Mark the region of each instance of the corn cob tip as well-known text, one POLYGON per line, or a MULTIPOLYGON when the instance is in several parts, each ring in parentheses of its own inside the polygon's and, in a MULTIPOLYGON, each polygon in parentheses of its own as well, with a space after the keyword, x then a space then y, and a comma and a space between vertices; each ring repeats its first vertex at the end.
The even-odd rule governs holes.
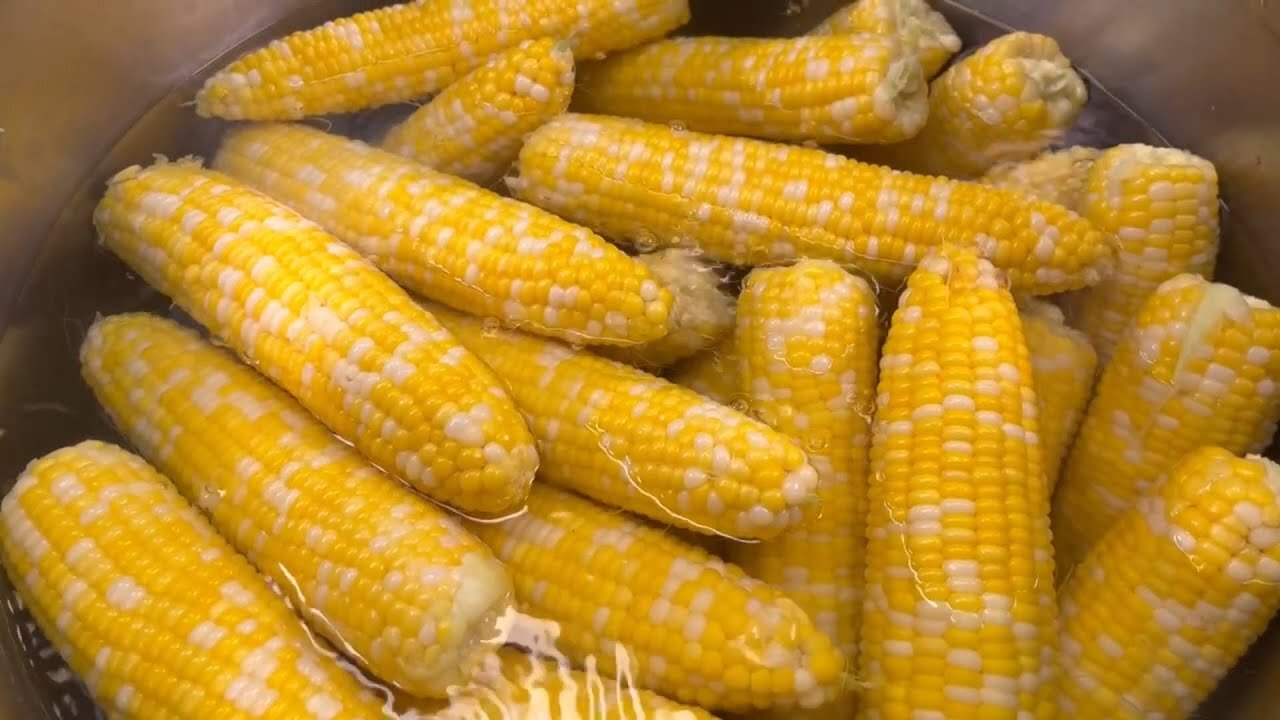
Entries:
POLYGON ((667 323, 667 334, 650 342, 615 348, 601 348, 601 354, 616 360, 631 363, 646 369, 660 369, 685 359, 718 342, 730 332, 734 321, 735 299, 725 291, 720 271, 715 267, 701 260, 698 251, 681 248, 669 248, 655 252, 640 254, 636 259, 648 268, 654 278, 672 297, 667 323))

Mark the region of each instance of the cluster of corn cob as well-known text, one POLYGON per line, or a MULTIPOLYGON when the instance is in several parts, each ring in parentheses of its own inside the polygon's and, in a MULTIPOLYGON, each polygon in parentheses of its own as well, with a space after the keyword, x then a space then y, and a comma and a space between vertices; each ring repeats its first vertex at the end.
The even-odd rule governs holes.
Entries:
POLYGON ((253 124, 230 131, 209 170, 190 160, 130 168, 113 177, 94 217, 105 245, 201 325, 210 338, 153 315, 124 314, 95 321, 80 348, 82 375, 132 452, 91 441, 34 460, 0 505, 0 561, 41 628, 111 716, 215 718, 704 718, 719 711, 775 718, 897 720, 1187 717, 1280 608, 1280 468, 1259 457, 1280 420, 1280 310, 1210 279, 1217 250, 1217 181, 1213 165, 1186 152, 1135 145, 1042 152, 1072 124, 1086 97, 1082 82, 1051 38, 1013 32, 977 50, 925 85, 961 49, 958 36, 924 0, 856 0, 800 39, 663 38, 689 17, 686 0, 417 0, 335 21, 250 52, 210 78, 196 100, 199 113, 232 119, 291 120, 437 95, 382 138, 379 148, 297 124, 253 124), (750 138, 881 145, 861 151, 893 168, 750 138), (716 262, 752 267, 740 293, 729 292, 716 262), (483 188, 514 166, 513 199, 483 188), (882 331, 876 303, 898 305, 882 331))

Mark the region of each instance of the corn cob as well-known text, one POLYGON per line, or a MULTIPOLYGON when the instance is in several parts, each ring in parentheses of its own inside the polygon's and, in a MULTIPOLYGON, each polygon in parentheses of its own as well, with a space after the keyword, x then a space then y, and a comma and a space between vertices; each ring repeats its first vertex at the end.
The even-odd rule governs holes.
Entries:
POLYGON ((1267 626, 1268 621, 1280 608, 1280 467, 1261 457, 1238 458, 1220 448, 1201 448, 1175 464, 1167 481, 1120 517, 1067 582, 1062 595, 1064 678, 1060 717, 1185 720, 1267 626))
POLYGON ((26 607, 102 708, 114 717, 248 720, 252 718, 381 718, 379 703, 318 651, 300 623, 270 587, 156 471, 137 457, 113 445, 90 441, 48 454, 30 464, 0 505, 0 557, 26 607))
POLYGON ((909 141, 889 147, 860 149, 859 158, 904 170, 960 178, 977 177, 998 163, 1032 158, 1061 137, 1074 123, 1087 99, 1087 88, 1053 39, 1042 35, 1017 32, 1003 35, 952 66, 930 85, 929 120, 922 131, 909 141))
POLYGON ((1092 394, 1097 368, 1097 356, 1086 336, 1066 325, 1062 310, 1048 302, 1026 299, 1021 302, 1021 322, 1028 348, 1038 403, 1039 433, 1042 461, 1048 494, 1052 495, 1064 457, 1074 438, 1092 394))
POLYGON ((493 328, 474 317, 432 307, 434 313, 466 347, 489 364, 506 383, 538 440, 541 459, 539 478, 615 506, 688 530, 746 538, 770 538, 805 521, 819 512, 816 474, 799 448, 763 424, 641 370, 531 335, 493 328))
POLYGON ((573 104, 578 111, 627 116, 657 122, 674 122, 696 131, 746 135, 781 140, 863 143, 899 142, 919 133, 927 118, 928 86, 914 53, 906 52, 896 36, 861 34, 792 38, 683 37, 656 42, 579 68, 580 85, 573 104))
MULTIPOLYGON (((856 656, 862 608, 865 538, 867 466, 870 411, 874 401, 879 328, 874 293, 864 280, 851 276, 830 261, 803 261, 789 268, 756 269, 748 277, 740 300, 741 310, 735 334, 742 388, 755 414, 807 450, 811 462, 817 470, 823 507, 819 518, 775 540, 756 544, 735 544, 729 557, 749 574, 781 589, 803 609, 851 662, 856 656)), ((855 703, 853 694, 844 693, 833 702, 804 716, 812 718, 852 718, 855 703)), ((788 710, 782 717, 794 717, 797 713, 788 710)))
POLYGON ((218 529, 267 576, 286 592, 319 634, 351 652, 372 674, 416 694, 443 697, 449 685, 464 681, 482 657, 483 642, 498 637, 497 618, 510 604, 510 579, 488 550, 445 514, 374 468, 266 379, 175 323, 149 315, 120 315, 94 323, 81 350, 83 375, 117 426, 194 503, 204 509, 218 529))
POLYGON ((542 483, 534 487, 525 513, 501 523, 471 523, 471 528, 508 564, 515 582, 517 603, 524 612, 559 624, 557 646, 578 667, 593 659, 602 674, 616 677, 623 668, 630 669, 637 685, 704 708, 740 711, 768 706, 817 705, 829 699, 842 681, 843 658, 825 635, 818 631, 796 605, 771 586, 747 577, 739 568, 725 563, 654 528, 542 483))
POLYGON ((679 363, 668 371, 667 376, 671 382, 694 391, 721 404, 732 405, 738 402, 746 403, 745 395, 740 390, 737 367, 738 363, 732 336, 717 345, 679 363))
POLYGON ((1043 153, 1030 160, 1004 162, 994 166, 981 177, 980 182, 995 187, 1005 188, 1061 205, 1075 212, 1081 212, 1089 173, 1101 151, 1095 148, 1082 146, 1072 146, 1065 149, 1043 153))
POLYGON ((692 251, 681 249, 667 249, 638 256, 638 260, 648 266, 655 277, 673 296, 667 334, 651 342, 629 347, 598 347, 597 352, 607 357, 651 370, 664 368, 693 355, 723 340, 734 327, 735 299, 722 290, 720 277, 714 268, 699 261, 692 251))
POLYGON ((928 256, 911 278, 891 324, 882 357, 871 453, 866 589, 860 678, 867 684, 863 700, 867 720, 909 720, 955 718, 1053 718, 1056 701, 1056 611, 1048 519, 1049 503, 1041 469, 1036 400, 1029 360, 1014 301, 989 263, 967 249, 928 256))
POLYGON ((589 58, 661 37, 689 20, 688 0, 634 0, 623 3, 612 0, 468 0, 462 3, 439 0, 419 0, 364 12, 275 40, 265 47, 246 53, 207 80, 195 99, 200 116, 253 120, 294 120, 311 115, 354 111, 420 98, 440 90, 483 63, 495 53, 529 39, 548 37, 568 39, 576 58, 589 58))
POLYGON ((1219 242, 1219 206, 1217 173, 1212 163, 1181 150, 1137 145, 1122 145, 1102 152, 1089 172, 1081 211, 1095 226, 1118 239, 1119 247, 1115 271, 1095 287, 1070 295, 1066 306, 1073 325, 1086 332, 1105 362, 1146 298, 1163 282, 1183 272, 1212 278, 1219 242))
POLYGON ((1149 297, 1104 370, 1073 447, 1067 457, 1055 497, 1053 522, 1060 571, 1068 572, 1115 521, 1186 453, 1206 445, 1216 445, 1236 454, 1259 452, 1268 445, 1280 416, 1280 311, 1231 287, 1208 282, 1194 275, 1181 275, 1164 283, 1149 297))
POLYGON ((615 679, 602 675, 591 666, 585 671, 572 670, 566 664, 537 658, 509 646, 487 658, 484 666, 468 685, 458 688, 447 705, 437 706, 412 700, 407 711, 401 713, 402 720, 500 720, 520 718, 543 720, 716 720, 703 709, 678 704, 649 691, 636 688, 629 677, 615 679))
POLYGON ((535 132, 523 148, 512 190, 527 200, 612 237, 639 240, 658 246, 699 247, 708 258, 740 265, 761 265, 804 257, 832 259, 866 272, 888 286, 898 284, 928 249, 949 242, 977 244, 1024 292, 1049 293, 1097 282, 1111 263, 1112 251, 1107 238, 1082 219, 1057 205, 1025 199, 1014 193, 966 183, 900 173, 815 150, 737 138, 690 133, 627 119, 565 114, 535 132))
POLYGON ((666 333, 672 299, 646 266, 592 233, 547 213, 366 145, 300 125, 260 125, 235 131, 226 139, 214 163, 217 168, 295 208, 349 244, 411 290, 459 309, 503 319, 536 332, 581 342, 632 344, 655 340, 666 333))
POLYGON ((515 161, 525 135, 568 108, 574 84, 574 64, 570 44, 551 37, 527 41, 495 55, 485 64, 459 79, 400 124, 391 129, 381 143, 383 148, 441 171, 484 185, 499 179, 515 161))
POLYGON ((838 35, 858 33, 871 33, 898 37, 907 49, 915 53, 919 59, 926 79, 932 78, 961 47, 961 40, 943 15, 930 7, 926 0, 854 0, 856 1, 836 11, 811 31, 809 35, 838 35))
POLYGON ((185 162, 130 168, 114 176, 95 214, 95 223, 106 244, 147 281, 300 401, 304 407, 376 463, 432 497, 471 512, 495 515, 521 506, 538 460, 529 431, 496 377, 390 280, 351 250, 290 210, 220 174, 185 162))

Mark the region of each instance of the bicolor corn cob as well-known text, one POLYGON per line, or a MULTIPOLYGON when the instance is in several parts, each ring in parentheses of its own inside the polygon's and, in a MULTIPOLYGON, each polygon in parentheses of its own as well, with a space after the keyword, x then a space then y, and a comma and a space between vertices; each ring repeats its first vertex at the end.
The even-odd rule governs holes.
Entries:
POLYGON ((491 546, 513 573, 518 604, 524 612, 559 624, 558 648, 578 667, 593 659, 601 673, 615 677, 626 668, 638 685, 705 708, 737 711, 774 706, 813 706, 830 699, 841 682, 845 661, 826 635, 817 630, 802 610, 778 591, 697 548, 674 539, 661 530, 539 482, 532 490, 526 512, 500 523, 472 523, 469 527, 491 546))
POLYGON ((83 376, 117 426, 189 499, 204 510, 224 536, 287 595, 319 635, 344 648, 376 676, 416 694, 444 697, 449 686, 464 681, 498 633, 497 619, 511 603, 511 580, 489 551, 446 514, 373 467, 265 378, 171 321, 148 315, 119 315, 93 324, 81 350, 83 376))
POLYGON ((362 253, 412 291, 464 310, 505 320, 536 332, 581 342, 632 344, 654 340, 666 334, 672 300, 647 267, 591 232, 547 213, 361 143, 300 125, 258 125, 235 131, 224 141, 214 166, 295 208, 362 253))
POLYGON ((746 399, 740 388, 734 342, 732 337, 679 363, 668 371, 667 376, 673 383, 687 388, 719 403, 726 405, 733 405, 738 402, 746 404, 746 399))
POLYGON ((871 455, 866 586, 860 678, 867 686, 862 700, 867 720, 907 720, 965 718, 1052 718, 1056 709, 1056 610, 1048 516, 1049 501, 1042 474, 1036 400, 1029 359, 1014 301, 991 265, 968 251, 945 251, 929 256, 912 276, 892 321, 882 355, 871 455))
POLYGON ((379 703, 318 650, 294 614, 244 558, 237 554, 164 478, 141 459, 113 445, 90 441, 33 460, 0 505, 0 558, 23 602, 71 668, 83 679, 94 699, 113 717, 217 719, 284 718, 383 718, 379 703))
POLYGON ((493 328, 476 318, 433 307, 433 311, 464 345, 486 362, 505 381, 539 443, 541 479, 662 522, 704 533, 767 539, 818 514, 817 476, 802 452, 786 438, 757 421, 639 369, 531 335, 493 328))
POLYGON ((1017 32, 999 37, 949 68, 931 84, 929 95, 929 119, 922 131, 911 140, 889 147, 864 149, 858 157, 904 170, 962 178, 977 177, 997 163, 1031 158, 1060 138, 1074 123, 1087 99, 1086 86, 1052 38, 1041 35, 1017 32))
POLYGON ((254 120, 291 120, 313 115, 353 111, 421 98, 440 90, 483 63, 495 53, 529 39, 547 37, 568 39, 576 58, 589 58, 661 37, 689 20, 688 0, 634 0, 622 4, 614 0, 468 0, 462 3, 439 0, 419 0, 364 12, 275 40, 265 47, 246 53, 207 80, 195 99, 199 115, 254 120))
POLYGON ((1106 237, 1081 218, 1059 206, 989 187, 892 171, 820 151, 739 138, 692 133, 627 119, 565 114, 534 132, 522 151, 513 190, 523 198, 612 237, 639 240, 655 245, 698 247, 711 259, 742 265, 768 264, 803 257, 832 259, 871 274, 885 284, 896 285, 928 250, 948 242, 976 244, 996 265, 1006 269, 1018 290, 1043 294, 1096 283, 1111 264, 1113 252, 1106 237))
POLYGON ((304 407, 373 461, 430 496, 469 511, 497 514, 521 507, 539 461, 530 434, 498 379, 387 277, 350 249, 289 209, 227 177, 185 161, 125 169, 113 178, 92 219, 106 244, 139 275, 300 401, 304 407))
POLYGON ((918 133, 925 124, 928 110, 928 87, 918 60, 895 36, 860 34, 791 38, 682 37, 656 42, 579 68, 580 84, 573 104, 579 111, 633 117, 655 122, 674 122, 696 131, 744 135, 781 140, 860 143, 900 142, 918 133))
POLYGON ((389 131, 381 143, 383 148, 444 172, 484 185, 499 179, 515 161, 525 135, 568 108, 574 85, 574 64, 570 44, 551 37, 527 41, 495 55, 485 64, 457 80, 407 119, 389 131))
POLYGON ((707 712, 699 708, 681 705, 649 691, 637 688, 629 675, 619 678, 604 676, 594 669, 595 662, 588 662, 588 670, 578 671, 556 661, 539 659, 513 648, 504 648, 487 658, 483 666, 470 682, 453 693, 447 706, 416 712, 402 712, 402 720, 488 720, 524 718, 542 720, 716 720, 707 712))
POLYGON ((1222 449, 1206 447, 1192 452, 1173 467, 1167 481, 1123 514, 1071 576, 1062 593, 1063 690, 1060 717, 1186 720, 1280 610, 1280 467, 1256 455, 1243 460, 1222 449))
POLYGON ((989 169, 979 180, 984 184, 1012 190, 1061 205, 1075 212, 1081 212, 1090 170, 1101 152, 1096 148, 1081 146, 1073 146, 1061 150, 1046 152, 1028 160, 1003 162, 989 169))
POLYGON ((1089 173, 1080 212, 1098 228, 1117 239, 1119 246, 1115 271, 1096 286, 1071 295, 1066 305, 1073 325, 1087 333, 1102 358, 1106 360, 1145 300, 1161 283, 1183 272, 1212 278, 1219 244, 1219 205, 1217 173, 1212 163, 1182 150, 1141 145, 1123 145, 1101 152, 1089 173))
POLYGON ((1048 302, 1026 299, 1021 302, 1021 322, 1028 349, 1038 403, 1039 431, 1042 462, 1048 493, 1052 495, 1064 457, 1074 438, 1091 397, 1096 377, 1097 355, 1084 334, 1066 325, 1062 310, 1048 302))
POLYGON ((961 40, 943 15, 932 8, 926 0, 856 0, 849 5, 835 12, 810 31, 809 35, 839 35, 869 33, 899 38, 906 50, 914 53, 918 58, 926 79, 932 78, 962 46, 961 40))
MULTIPOLYGON (((856 657, 862 610, 866 514, 867 460, 879 343, 875 294, 864 280, 850 275, 830 261, 803 261, 788 268, 756 269, 746 278, 735 335, 741 385, 754 414, 804 448, 818 473, 822 510, 820 517, 770 542, 734 545, 729 557, 749 574, 775 586, 792 598, 851 661, 856 657)), ((804 717, 840 719, 853 716, 854 695, 847 693, 804 717)), ((795 717, 795 711, 786 711, 782 717, 795 717)))
POLYGON ((1055 497, 1053 522, 1060 571, 1068 573, 1110 525, 1142 496, 1187 452, 1211 444, 1236 454, 1259 452, 1270 443, 1280 412, 1280 311, 1231 287, 1208 282, 1194 275, 1181 275, 1161 285, 1148 299, 1108 362, 1067 459, 1055 497))
POLYGON ((735 299, 722 289, 722 282, 717 269, 699 261, 694 252, 685 249, 673 248, 637 256, 638 260, 647 266, 658 281, 673 297, 667 334, 653 341, 629 347, 597 348, 597 352, 607 357, 651 370, 663 368, 699 352, 723 340, 732 331, 735 314, 735 299))
POLYGON ((402 290, 355 252, 289 209, 219 173, 183 162, 129 168, 113 177, 93 221, 106 244, 148 282, 301 402, 303 406, 374 462, 430 496, 472 513, 497 514, 520 508, 538 462, 531 435, 498 379, 402 290))

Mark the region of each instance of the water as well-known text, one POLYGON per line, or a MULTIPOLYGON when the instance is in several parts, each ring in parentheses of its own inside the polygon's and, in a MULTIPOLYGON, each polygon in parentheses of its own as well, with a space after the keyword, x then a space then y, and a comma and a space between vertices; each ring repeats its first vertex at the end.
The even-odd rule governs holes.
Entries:
MULTIPOLYGON (((14 478, 30 458, 87 437, 122 442, 80 380, 75 353, 88 325, 98 316, 133 310, 152 311, 191 325, 191 320, 144 284, 108 253, 96 248, 88 217, 107 176, 130 163, 148 162, 154 152, 176 157, 191 153, 208 155, 224 124, 194 118, 186 104, 196 84, 194 80, 159 103, 136 124, 88 177, 50 232, 47 243, 0 344, 0 375, 7 379, 0 391, 0 478, 14 478)), ((87 718, 104 716, 86 697, 83 686, 67 669, 11 591, 7 579, 0 575, 0 648, 6 658, 19 658, 0 679, 0 689, 8 685, 34 718, 87 718)), ((1121 139, 1151 141, 1159 136, 1103 90, 1095 86, 1078 134, 1067 139, 1098 144, 1121 139)), ((317 121, 333 130, 374 138, 391 122, 413 110, 406 106, 358 116, 326 118, 317 121)), ((786 3, 784 14, 807 14, 814 10, 798 0, 786 3)), ((211 506, 222 499, 216 489, 210 488, 200 501, 211 506)), ((657 240, 641 238, 635 243, 642 252, 654 249, 657 240)), ((735 398, 733 408, 749 414, 752 408, 745 398, 735 398)), ((3 162, 5 134, 0 128, 0 172, 8 172, 3 162)), ((819 451, 830 441, 814 438, 819 451)))

